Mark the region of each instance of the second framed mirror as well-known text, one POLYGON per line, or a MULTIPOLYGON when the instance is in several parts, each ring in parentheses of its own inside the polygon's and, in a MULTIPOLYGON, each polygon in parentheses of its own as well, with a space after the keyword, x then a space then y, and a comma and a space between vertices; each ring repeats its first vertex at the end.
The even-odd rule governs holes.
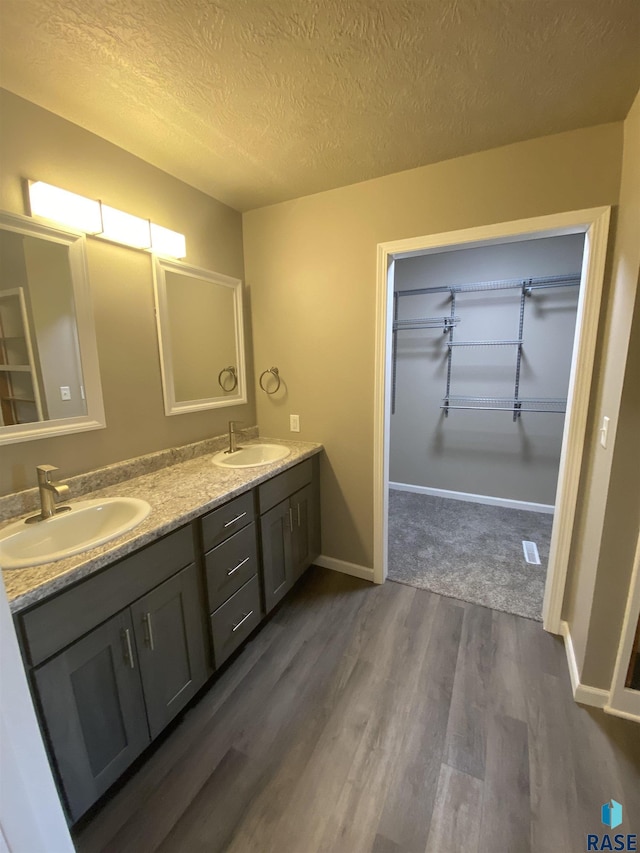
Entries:
POLYGON ((246 387, 242 298, 242 282, 238 279, 154 256, 154 283, 159 347, 166 415, 172 415, 246 403, 246 387))

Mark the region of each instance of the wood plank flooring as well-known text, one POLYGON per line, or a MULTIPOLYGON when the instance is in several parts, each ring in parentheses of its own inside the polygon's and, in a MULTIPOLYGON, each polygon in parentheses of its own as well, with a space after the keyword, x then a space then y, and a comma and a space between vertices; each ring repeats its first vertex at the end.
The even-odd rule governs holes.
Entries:
POLYGON ((586 850, 586 833, 600 831, 600 805, 613 797, 625 806, 624 832, 640 832, 640 726, 573 703, 562 642, 544 632, 538 623, 392 582, 377 586, 326 570, 312 568, 278 611, 137 771, 74 835, 79 853, 217 853, 489 853, 569 853, 586 850))

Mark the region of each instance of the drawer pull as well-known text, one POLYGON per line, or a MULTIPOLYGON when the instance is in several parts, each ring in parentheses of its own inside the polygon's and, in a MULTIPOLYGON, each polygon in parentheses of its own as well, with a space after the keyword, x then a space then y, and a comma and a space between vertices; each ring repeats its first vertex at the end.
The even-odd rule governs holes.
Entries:
POLYGON ((293 509, 290 507, 288 511, 289 515, 289 519, 290 533, 293 533, 294 526, 293 521, 293 509))
POLYGON ((250 618, 251 615, 253 615, 254 610, 252 610, 242 618, 240 622, 233 626, 232 631, 233 632, 234 632, 239 629, 246 620, 250 618))
POLYGON ((155 650, 153 634, 152 625, 152 619, 151 614, 152 613, 148 612, 144 615, 143 619, 145 627, 145 640, 151 651, 155 650))
POLYGON ((224 524, 224 528, 226 528, 232 525, 247 515, 246 511, 238 515, 234 518, 228 522, 224 524))
POLYGON ((228 577, 232 575, 250 560, 250 557, 248 556, 232 569, 228 570, 226 574, 227 574, 228 577))
POLYGON ((129 628, 122 629, 121 635, 124 642, 124 659, 131 669, 135 669, 135 664, 133 656, 133 652, 129 628))
POLYGON ((297 506, 297 524, 299 528, 301 525, 301 514, 300 503, 298 503, 297 506))

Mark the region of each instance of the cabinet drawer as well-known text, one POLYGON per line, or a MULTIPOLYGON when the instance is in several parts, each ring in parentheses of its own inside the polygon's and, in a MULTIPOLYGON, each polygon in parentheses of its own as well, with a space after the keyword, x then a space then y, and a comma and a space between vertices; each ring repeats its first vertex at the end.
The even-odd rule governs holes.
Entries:
POLYGON ((205 515, 202 519, 203 542, 205 552, 219 544, 225 539, 253 521, 255 516, 253 492, 248 492, 205 515))
POLYGON ((299 489, 311 482, 313 473, 312 459, 309 459, 258 486, 259 506, 260 515, 264 513, 299 489))
POLYGON ((28 612, 20 617, 25 645, 31 664, 36 665, 68 645, 189 564, 195 560, 192 525, 187 525, 135 553, 107 567, 102 571, 28 612))
POLYGON ((214 651, 216 667, 219 667, 246 638, 260 622, 262 618, 258 577, 254 576, 237 592, 211 616, 211 621, 214 651))
POLYGON ((246 527, 206 554, 205 559, 208 592, 209 612, 213 612, 248 581, 258 570, 256 534, 255 522, 246 527))

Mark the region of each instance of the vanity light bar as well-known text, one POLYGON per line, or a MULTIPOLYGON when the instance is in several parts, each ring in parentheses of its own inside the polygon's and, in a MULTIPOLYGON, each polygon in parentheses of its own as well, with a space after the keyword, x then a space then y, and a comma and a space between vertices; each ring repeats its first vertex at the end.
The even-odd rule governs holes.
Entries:
POLYGON ((84 231, 89 234, 99 234, 102 230, 102 220, 99 202, 81 196, 66 190, 39 181, 35 182, 28 181, 31 214, 54 220, 71 227, 84 231))
POLYGON ((159 255, 177 258, 184 258, 186 254, 186 243, 184 235, 104 204, 100 201, 87 198, 41 181, 28 181, 31 215, 46 218, 95 236, 135 248, 149 251, 159 255))

